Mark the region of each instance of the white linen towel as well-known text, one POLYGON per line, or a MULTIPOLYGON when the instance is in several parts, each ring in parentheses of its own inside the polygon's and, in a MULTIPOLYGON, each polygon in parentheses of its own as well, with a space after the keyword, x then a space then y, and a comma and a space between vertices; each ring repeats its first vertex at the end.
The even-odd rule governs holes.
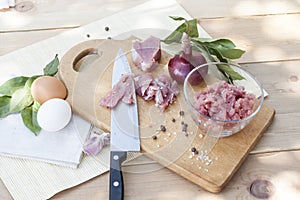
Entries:
POLYGON ((76 115, 73 116, 69 124, 61 130, 56 132, 48 132, 43 130, 36 136, 28 129, 23 125, 20 114, 13 114, 1 119, 0 120, 0 155, 18 158, 24 158, 42 161, 49 163, 76 168, 80 162, 82 157, 82 146, 88 135, 91 125, 76 115))

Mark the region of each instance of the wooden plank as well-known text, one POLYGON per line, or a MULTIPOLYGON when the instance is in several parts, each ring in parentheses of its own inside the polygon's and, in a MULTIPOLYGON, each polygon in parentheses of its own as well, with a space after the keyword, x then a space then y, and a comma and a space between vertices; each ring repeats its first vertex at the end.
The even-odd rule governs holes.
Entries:
POLYGON ((298 66, 300 65, 300 61, 284 61, 286 62, 281 62, 259 63, 242 65, 247 70, 253 74, 261 83, 264 88, 269 94, 265 101, 267 103, 276 109, 277 114, 283 114, 300 113, 299 99, 300 97, 300 69, 298 66))
MULTIPOLYGON (((258 16, 234 18, 214 19, 206 19, 200 20, 200 24, 213 38, 228 38, 234 41, 239 48, 246 50, 246 53, 238 61, 243 63, 252 62, 282 61, 289 60, 300 60, 300 55, 297 53, 300 48, 300 37, 299 33, 300 21, 300 14, 294 14, 292 15, 264 16, 258 16), (291 23, 295 24, 292 26, 288 25, 291 23)), ((65 29, 59 29, 57 30, 31 31, 29 32, 5 33, 0 33, 0 44, 6 44, 4 45, 0 45, 0 55, 1 55, 41 40, 59 33, 65 31, 65 29)))
MULTIPOLYGON (((238 172, 224 189, 222 193, 216 194, 209 193, 169 170, 155 163, 130 165, 126 166, 126 173, 124 174, 125 184, 125 199, 132 200, 156 199, 160 200, 169 199, 177 199, 184 196, 185 199, 211 199, 216 200, 233 199, 258 199, 264 197, 269 197, 269 199, 297 199, 300 195, 300 169, 299 165, 300 155, 300 151, 292 151, 269 154, 250 155, 238 172)), ((60 193, 54 196, 53 200, 73 199, 75 200, 84 198, 92 200, 97 199, 108 199, 108 182, 109 176, 106 174, 91 180, 86 183, 60 193)))
POLYGON ((238 16, 261 15, 275 14, 290 13, 298 13, 300 8, 299 4, 295 1, 274 0, 272 1, 265 0, 255 1, 225 0, 227 1, 212 0, 208 1, 183 0, 182 0, 177 0, 186 10, 192 16, 196 18, 210 18, 227 17, 238 16))
POLYGON ((300 30, 300 16, 298 12, 297 14, 276 15, 276 16, 271 15, 263 16, 241 17, 236 18, 200 19, 200 25, 214 38, 228 38, 235 42, 236 45, 240 48, 246 50, 246 54, 242 58, 237 61, 242 62, 257 62, 274 61, 295 60, 299 60, 300 38, 299 32, 300 30))
MULTIPOLYGON (((80 26, 112 14, 121 10, 126 9, 145 2, 147 0, 115 1, 107 1, 103 0, 93 1, 89 0, 85 1, 76 0, 60 1, 49 0, 47 1, 28 1, 22 4, 22 1, 17 1, 20 5, 18 6, 25 6, 18 10, 22 11, 24 12, 19 12, 14 9, 10 9, 9 11, 0 13, 2 22, 0 26, 0 31, 30 30, 37 29, 41 29, 76 26, 80 26), (14 18, 14 22, 10 20, 14 18)), ((194 18, 211 18, 227 16, 237 16, 254 15, 269 14, 294 13, 299 11, 299 4, 294 1, 272 0, 274 1, 263 0, 258 2, 256 1, 245 1, 233 0, 221 1, 217 0, 205 1, 183 0, 177 0, 194 18)))
POLYGON ((285 151, 292 150, 300 150, 300 143, 299 145, 300 137, 300 132, 299 134, 300 126, 299 122, 300 118, 300 113, 290 113, 286 114, 276 114, 274 120, 272 124, 265 133, 261 139, 251 153, 256 154, 256 153, 269 152, 285 151))
POLYGON ((26 1, 30 3, 28 3, 17 2, 17 6, 20 3, 20 6, 26 6, 21 9, 26 12, 19 12, 13 9, 7 12, 0 12, 1 18, 0 32, 3 31, 29 30, 42 29, 64 28, 69 27, 80 26, 100 19, 122 10, 127 9, 140 4, 146 2, 146 0, 116 1, 110 1, 102 0, 94 1, 90 0, 84 1, 77 0, 61 1, 47 0, 49 1, 26 1))
POLYGON ((68 29, 53 29, 53 30, 33 31, 18 32, 14 32, 0 33, 0 56, 13 51, 27 46, 35 43, 49 38, 57 35, 65 31, 70 30, 68 29))
POLYGON ((278 151, 293 149, 300 149, 300 135, 299 133, 300 127, 299 123, 300 119, 300 108, 299 104, 300 100, 300 69, 298 66, 300 65, 300 61, 287 61, 283 62, 257 63, 243 65, 245 69, 249 71, 256 76, 263 86, 265 90, 270 94, 265 100, 265 102, 275 108, 276 112, 274 121, 265 133, 262 138, 252 152, 252 153, 256 153, 278 151))

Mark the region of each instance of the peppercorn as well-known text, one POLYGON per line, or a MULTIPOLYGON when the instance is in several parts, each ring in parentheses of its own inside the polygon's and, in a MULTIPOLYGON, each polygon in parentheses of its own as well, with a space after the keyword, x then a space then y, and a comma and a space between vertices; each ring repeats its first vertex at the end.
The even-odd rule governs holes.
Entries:
POLYGON ((109 27, 105 27, 105 31, 109 31, 109 27))
POLYGON ((197 149, 194 153, 196 155, 199 153, 197 149))
POLYGON ((152 137, 153 140, 156 140, 157 138, 156 134, 155 136, 154 134, 152 137))
POLYGON ((165 132, 166 131, 166 127, 163 125, 161 125, 160 128, 161 131, 165 132))
POLYGON ((194 148, 193 146, 191 149, 192 152, 195 152, 196 150, 195 146, 194 148))
POLYGON ((181 117, 182 116, 184 115, 184 111, 180 111, 179 113, 181 117))
POLYGON ((172 121, 173 123, 177 121, 176 120, 175 118, 172 118, 172 121))
POLYGON ((187 124, 183 124, 182 129, 183 132, 187 132, 187 124))

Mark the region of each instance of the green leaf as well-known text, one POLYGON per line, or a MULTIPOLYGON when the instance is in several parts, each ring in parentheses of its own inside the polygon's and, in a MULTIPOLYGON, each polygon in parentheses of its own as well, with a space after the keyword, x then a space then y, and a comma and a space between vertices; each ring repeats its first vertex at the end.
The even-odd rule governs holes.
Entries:
POLYGON ((179 43, 181 40, 182 36, 184 32, 188 34, 191 37, 198 37, 197 21, 196 19, 188 20, 188 21, 183 18, 177 17, 171 17, 172 19, 177 20, 185 20, 185 22, 183 23, 178 27, 168 36, 163 40, 164 43, 169 44, 175 42, 175 43, 179 43))
POLYGON ((176 31, 173 32, 167 37, 162 41, 167 44, 175 43, 179 43, 182 37, 183 33, 184 32, 178 31, 174 30, 176 31))
POLYGON ((40 132, 41 128, 38 123, 37 120, 37 112, 40 105, 36 102, 34 102, 34 104, 28 107, 27 107, 21 111, 21 115, 24 125, 36 135, 40 132))
POLYGON ((198 34, 197 21, 196 19, 192 19, 192 20, 187 21, 187 26, 186 33, 191 37, 196 37, 200 36, 198 34))
POLYGON ((216 56, 217 57, 219 61, 224 62, 228 62, 228 60, 227 59, 223 57, 222 53, 217 49, 209 47, 208 46, 209 53, 216 56))
POLYGON ((35 75, 37 76, 33 76, 29 78, 26 82, 24 87, 28 89, 30 89, 33 82, 35 80, 40 77, 42 76, 40 75, 35 75))
POLYGON ((225 57, 229 59, 237 59, 241 57, 245 52, 245 51, 238 49, 227 49, 223 50, 220 50, 220 51, 224 58, 225 57))
POLYGON ((227 74, 230 79, 233 80, 242 80, 245 78, 239 74, 239 73, 235 71, 230 67, 226 65, 218 65, 218 67, 217 65, 218 69, 227 74))
POLYGON ((11 97, 5 96, 1 96, 0 99, 0 118, 5 117, 10 114, 10 105, 11 97))
POLYGON ((44 71, 44 75, 47 76, 53 76, 57 73, 58 69, 59 62, 58 55, 59 54, 56 54, 54 59, 49 63, 46 66, 43 70, 44 71))
POLYGON ((202 54, 205 58, 207 62, 212 62, 216 61, 209 52, 209 51, 206 46, 202 45, 195 45, 197 46, 193 46, 193 49, 202 53, 202 54))
POLYGON ((218 40, 213 40, 212 43, 218 45, 219 45, 225 48, 232 49, 236 47, 235 45, 231 40, 227 39, 216 39, 218 40))
POLYGON ((30 88, 26 87, 22 87, 24 88, 19 89, 13 93, 12 98, 11 96, 10 107, 10 113, 14 113, 22 111, 25 108, 29 106, 33 103, 33 97, 32 99, 30 88))
POLYGON ((187 21, 185 18, 176 16, 168 16, 171 18, 176 21, 180 21, 184 20, 187 21))
POLYGON ((23 87, 28 79, 30 78, 28 77, 21 76, 19 77, 15 77, 7 81, 2 85, 0 87, 0 94, 2 94, 6 96, 12 96, 13 93, 17 90, 23 87))

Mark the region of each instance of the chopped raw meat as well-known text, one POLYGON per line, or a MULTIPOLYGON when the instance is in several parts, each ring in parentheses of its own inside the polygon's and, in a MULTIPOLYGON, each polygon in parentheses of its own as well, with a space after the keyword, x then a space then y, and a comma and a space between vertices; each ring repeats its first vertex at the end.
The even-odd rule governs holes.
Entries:
POLYGON ((121 98, 124 103, 130 104, 134 103, 133 94, 135 92, 134 89, 133 84, 133 79, 131 75, 123 75, 123 76, 119 82, 113 86, 112 90, 104 97, 100 99, 99 104, 102 106, 109 108, 114 108, 118 103, 121 100, 121 98))
POLYGON ((149 37, 149 38, 144 41, 136 40, 135 39, 132 43, 132 56, 134 64, 138 67, 143 71, 149 72, 153 70, 157 65, 161 57, 160 39, 152 36, 149 37))
POLYGON ((159 75, 157 79, 153 78, 152 74, 148 73, 140 75, 133 78, 131 75, 124 75, 122 78, 112 89, 106 96, 100 99, 99 104, 102 106, 109 108, 113 108, 117 105, 120 100, 128 104, 134 103, 133 94, 134 92, 145 100, 148 101, 155 100, 155 104, 163 111, 171 104, 174 102, 179 93, 179 89, 176 81, 172 81, 170 77, 163 74, 159 75), (133 83, 135 87, 131 87, 133 83))
POLYGON ((239 120, 244 118, 250 115, 253 111, 255 95, 250 93, 246 93, 245 88, 241 86, 236 86, 229 84, 224 81, 208 86, 205 90, 200 92, 196 93, 196 102, 194 106, 204 115, 211 117, 218 120, 239 120))
POLYGON ((150 74, 145 74, 135 77, 135 79, 136 93, 140 96, 145 100, 149 101, 154 99, 155 100, 155 104, 163 111, 171 104, 174 102, 179 93, 179 89, 177 84, 176 81, 172 81, 170 77, 166 75, 163 74, 159 75, 157 79, 154 79, 152 75, 150 74))
POLYGON ((153 81, 153 77, 152 74, 148 73, 146 74, 145 74, 137 76, 134 78, 136 91, 139 96, 144 96, 146 91, 149 87, 152 81, 153 81))

